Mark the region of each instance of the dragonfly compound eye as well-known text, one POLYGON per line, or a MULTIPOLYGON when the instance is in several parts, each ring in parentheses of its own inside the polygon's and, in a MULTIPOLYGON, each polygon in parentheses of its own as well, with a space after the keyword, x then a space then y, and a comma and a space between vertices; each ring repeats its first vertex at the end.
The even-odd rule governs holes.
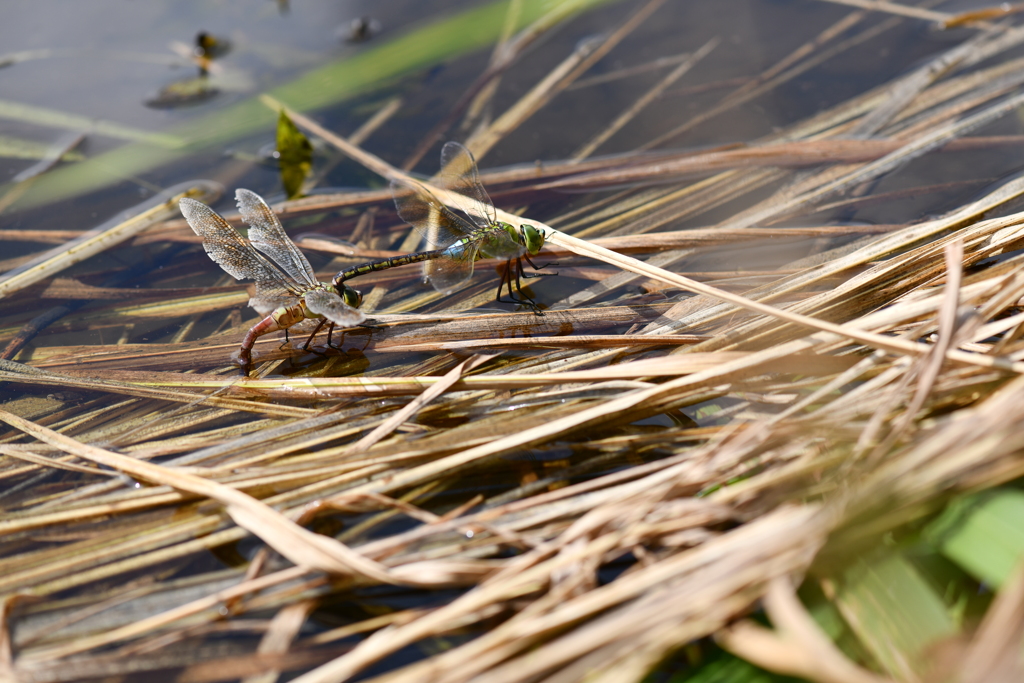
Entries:
POLYGON ((545 243, 545 235, 543 231, 529 224, 522 224, 521 229, 522 233, 528 253, 534 255, 538 253, 545 243))
POLYGON ((362 303, 362 297, 361 292, 341 283, 338 289, 339 294, 344 303, 353 308, 358 309, 362 303))

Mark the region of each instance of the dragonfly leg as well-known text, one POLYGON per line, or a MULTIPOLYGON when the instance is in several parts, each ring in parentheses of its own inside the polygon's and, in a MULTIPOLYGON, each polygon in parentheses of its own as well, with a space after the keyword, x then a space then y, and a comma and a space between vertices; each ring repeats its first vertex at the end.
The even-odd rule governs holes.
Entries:
POLYGON ((285 335, 284 342, 279 346, 279 350, 283 350, 289 343, 289 332, 287 327, 283 328, 285 335))
POLYGON ((341 350, 339 346, 335 346, 332 342, 332 335, 335 328, 335 323, 331 322, 325 318, 320 320, 302 347, 302 351, 307 351, 321 357, 327 357, 327 353, 310 347, 312 341, 316 335, 322 328, 325 324, 329 324, 327 335, 327 346, 332 349, 341 350))
POLYGON ((341 346, 339 344, 338 346, 334 345, 332 337, 335 327, 335 323, 331 322, 329 325, 327 335, 327 346, 334 349, 341 350, 341 346))
POLYGON ((506 266, 498 289, 497 300, 501 302, 509 302, 527 306, 537 315, 544 315, 539 306, 529 295, 523 291, 521 280, 523 273, 523 266, 520 258, 516 258, 514 267, 510 258, 506 263, 506 266), (510 301, 501 298, 501 289, 507 285, 510 301), (516 298, 514 289, 518 291, 520 297, 516 298), (515 279, 515 287, 513 290, 513 276, 515 279))
POLYGON ((506 264, 506 265, 501 274, 501 279, 496 294, 496 301, 506 303, 518 303, 518 300, 512 295, 511 272, 511 259, 506 264), (509 296, 511 297, 511 301, 502 298, 502 289, 505 288, 506 284, 508 285, 509 296))
POLYGON ((522 302, 531 308, 535 315, 542 316, 544 315, 538 304, 529 296, 523 290, 521 280, 522 277, 526 277, 521 258, 516 258, 516 287, 519 292, 522 302))
MULTIPOLYGON (((522 258, 524 258, 534 270, 538 271, 545 268, 559 265, 555 262, 550 262, 538 267, 530 258, 528 254, 523 254, 522 258)), ((531 274, 523 273, 521 277, 529 279, 537 277, 557 275, 557 273, 535 273, 531 274)))
MULTIPOLYGON (((306 340, 302 347, 301 347, 303 351, 310 351, 309 347, 316 335, 327 321, 326 318, 320 320, 314 329, 306 340)), ((333 329, 333 323, 332 326, 333 329)))

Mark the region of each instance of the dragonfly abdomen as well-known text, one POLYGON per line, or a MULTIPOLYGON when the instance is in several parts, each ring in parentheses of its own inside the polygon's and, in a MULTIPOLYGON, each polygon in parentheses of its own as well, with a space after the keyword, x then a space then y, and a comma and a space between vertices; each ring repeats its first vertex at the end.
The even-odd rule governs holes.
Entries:
POLYGON ((281 307, 275 310, 250 328, 243 339, 238 355, 238 361, 247 376, 252 364, 251 357, 253 346, 258 338, 272 332, 289 328, 307 317, 302 302, 289 307, 281 307))
POLYGON ((384 270, 394 267, 436 259, 450 255, 450 248, 413 253, 401 256, 392 257, 362 264, 343 271, 337 274, 333 280, 333 285, 336 289, 340 289, 341 284, 350 279, 376 271, 384 270))

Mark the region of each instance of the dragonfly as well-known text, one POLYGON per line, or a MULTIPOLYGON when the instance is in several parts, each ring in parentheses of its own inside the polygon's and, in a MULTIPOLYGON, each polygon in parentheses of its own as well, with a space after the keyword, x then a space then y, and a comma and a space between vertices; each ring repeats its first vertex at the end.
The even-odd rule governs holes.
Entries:
POLYGON ((362 302, 360 292, 345 285, 337 286, 318 281, 309 262, 287 235, 276 215, 259 195, 249 190, 240 188, 236 192, 237 205, 243 220, 249 225, 248 238, 244 237, 216 212, 201 202, 186 198, 180 199, 179 208, 193 231, 202 238, 204 249, 214 262, 235 279, 251 279, 255 281, 255 292, 248 304, 264 317, 246 333, 238 353, 238 361, 245 375, 249 374, 252 363, 252 348, 259 337, 274 331, 284 330, 287 344, 289 329, 307 320, 316 321, 316 325, 302 349, 306 351, 317 332, 329 322, 328 345, 332 346, 331 335, 335 326, 351 327, 362 323, 367 317, 358 309, 362 302))
POLYGON ((498 220, 496 211, 479 178, 476 162, 469 150, 459 143, 450 141, 445 144, 441 153, 441 171, 437 180, 439 186, 468 200, 457 204, 464 218, 449 208, 423 186, 407 187, 393 181, 391 187, 399 216, 417 229, 426 242, 435 249, 361 264, 338 273, 333 280, 334 287, 341 288, 349 279, 372 272, 423 261, 425 277, 437 291, 447 295, 473 275, 475 261, 484 257, 505 259, 506 265, 497 293, 497 299, 501 301, 502 288, 507 284, 509 295, 513 302, 528 305, 538 316, 543 314, 536 302, 522 291, 521 278, 534 276, 524 274, 522 260, 526 260, 533 269, 539 269, 529 257, 537 254, 545 243, 545 231, 528 224, 516 226, 498 220), (516 299, 512 280, 521 298, 516 299))

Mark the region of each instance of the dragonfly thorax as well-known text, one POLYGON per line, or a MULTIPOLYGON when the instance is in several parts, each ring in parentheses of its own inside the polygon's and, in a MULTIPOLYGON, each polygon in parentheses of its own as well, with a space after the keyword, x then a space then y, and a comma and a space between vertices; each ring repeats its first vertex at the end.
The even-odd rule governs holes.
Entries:
MULTIPOLYGON (((314 312, 309 309, 304 297, 300 297, 298 303, 289 307, 282 307, 274 311, 271 315, 283 327, 294 325, 304 319, 312 319, 317 320, 326 317, 321 313, 314 312)), ((343 284, 337 287, 333 284, 321 282, 308 291, 322 291, 331 294, 336 293, 344 304, 354 309, 358 309, 362 302, 361 292, 343 284)))
POLYGON ((545 241, 545 235, 543 231, 529 224, 521 224, 518 229, 514 226, 508 223, 498 221, 493 224, 494 227, 504 231, 514 242, 524 248, 531 255, 536 255, 544 245, 545 241))
POLYGON ((283 306, 276 309, 271 312, 270 316, 277 325, 279 329, 286 329, 300 322, 304 319, 310 319, 322 317, 309 311, 303 299, 299 302, 291 306, 283 306))

